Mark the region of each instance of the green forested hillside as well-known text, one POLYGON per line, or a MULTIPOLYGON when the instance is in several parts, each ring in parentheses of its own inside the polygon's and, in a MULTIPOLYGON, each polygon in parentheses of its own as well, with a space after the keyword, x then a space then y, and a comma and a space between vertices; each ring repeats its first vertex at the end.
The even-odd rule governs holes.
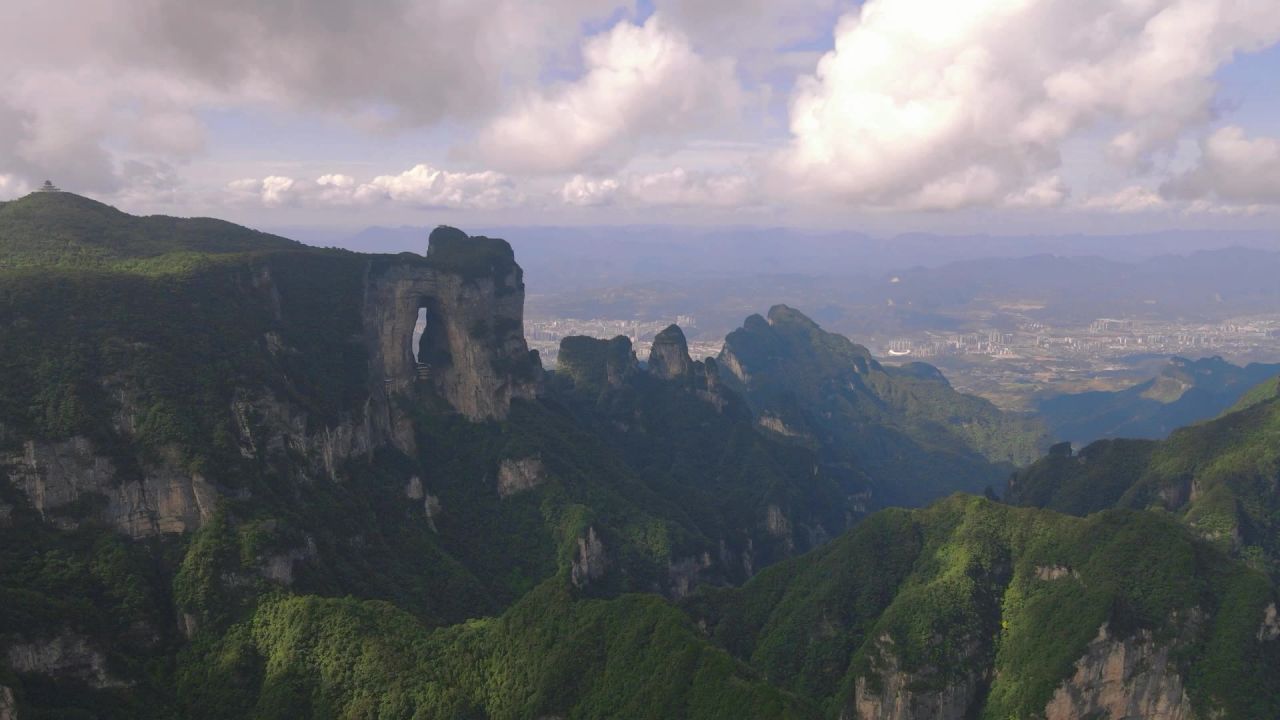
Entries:
MULTIPOLYGON (((1037 717, 1055 702, 1056 717, 1099 717, 1126 702, 1221 718, 1276 717, 1280 639, 1275 584, 1261 571, 1252 533, 1269 523, 1263 490, 1274 478, 1274 402, 1266 399, 1216 422, 1137 449, 1135 464, 1151 477, 1197 479, 1181 519, 1159 510, 1111 510, 1082 519, 958 494, 924 509, 867 513, 869 503, 921 501, 984 481, 1040 442, 1035 427, 955 392, 929 367, 882 368, 856 346, 796 317, 750 320, 719 361, 691 362, 678 329, 663 332, 661 352, 642 367, 626 341, 569 340, 563 370, 540 381, 520 332, 522 277, 506 242, 439 228, 426 255, 376 256, 309 248, 216 222, 131 217, 74 195, 48 195, 0 205, 9 264, 0 274, 0 716, 11 718, 634 718, 1037 717), (1119 652, 1135 659, 1104 693, 1089 678, 1119 652), (1237 508, 1239 544, 1211 532, 1222 508, 1237 508), (428 328, 413 357, 412 326, 423 310, 428 328)), ((1073 494, 1074 513, 1105 504, 1145 509, 1173 483, 1126 485, 1097 454, 1107 492, 1073 494)), ((1076 459, 1059 448, 1027 478, 1057 462, 1054 480, 1019 483, 1053 504, 1073 482, 1076 459)))
POLYGON ((1164 441, 1098 441, 1074 455, 1066 447, 1013 476, 1007 496, 1011 502, 1082 514, 1110 507, 1153 508, 1171 512, 1224 549, 1274 573, 1280 570, 1280 437, 1280 398, 1273 393, 1271 380, 1247 395, 1238 408, 1213 420, 1177 430, 1164 441))
POLYGON ((1003 412, 986 400, 956 392, 936 369, 918 362, 901 368, 881 366, 865 348, 825 330, 793 308, 774 306, 767 319, 756 314, 728 336, 718 362, 726 369, 726 381, 744 394, 757 414, 780 433, 821 448, 832 464, 852 463, 868 475, 867 485, 876 506, 923 504, 958 489, 975 492, 1002 484, 1010 470, 1039 456, 1046 445, 1043 427, 1035 419, 1003 412))

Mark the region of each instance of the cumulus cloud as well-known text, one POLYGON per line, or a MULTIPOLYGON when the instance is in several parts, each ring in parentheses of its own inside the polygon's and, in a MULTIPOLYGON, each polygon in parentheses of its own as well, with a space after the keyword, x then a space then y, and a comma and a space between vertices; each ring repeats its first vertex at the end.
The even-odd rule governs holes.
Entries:
POLYGON ((310 111, 336 115, 366 127, 420 127, 448 119, 475 121, 503 106, 512 90, 538 83, 543 71, 577 43, 582 22, 607 17, 627 4, 617 0, 544 0, 389 0, 372 4, 330 0, 303 3, 232 0, 211 3, 182 0, 85 0, 76 3, 72 20, 65 5, 34 0, 8 0, 0 38, 0 171, 30 180, 51 176, 72 190, 111 193, 127 185, 124 162, 181 162, 202 151, 205 141, 202 108, 247 107, 310 111))
POLYGON ((1211 118, 1215 71, 1237 53, 1259 49, 1280 40, 1280 17, 1272 0, 1144 0, 1120 3, 1109 0, 868 0, 861 9, 842 18, 835 29, 835 48, 821 59, 814 75, 799 82, 790 105, 791 144, 779 161, 789 186, 856 204, 919 208, 949 208, 978 204, 999 204, 1004 198, 1017 197, 1059 166, 1061 143, 1085 129, 1101 130, 1107 122, 1119 128, 1105 143, 1113 160, 1138 168, 1152 155, 1211 118))
POLYGON ((531 93, 511 111, 495 119, 481 132, 475 149, 488 164, 512 171, 546 173, 618 167, 640 143, 650 152, 671 140, 723 126, 737 116, 743 100, 731 59, 708 59, 698 54, 683 35, 667 26, 657 13, 640 26, 623 19, 610 30, 588 39, 583 46, 584 74, 577 80, 545 92, 531 93))
POLYGON ((422 163, 399 174, 376 176, 367 182, 359 183, 353 177, 342 174, 325 174, 313 180, 274 175, 259 179, 251 178, 239 179, 228 184, 226 190, 232 201, 255 203, 270 208, 289 206, 329 207, 334 206, 367 206, 385 202, 427 208, 493 209, 519 205, 525 198, 509 177, 492 171, 476 172, 449 172, 422 163))
POLYGON ((1160 194, 1153 190, 1139 185, 1133 185, 1121 189, 1113 193, 1092 196, 1086 199, 1081 203, 1081 207, 1087 210, 1117 213, 1130 213, 1147 212, 1164 208, 1167 204, 1160 194))
POLYGON ((1196 201, 1211 200, 1244 206, 1280 204, 1280 139, 1265 137, 1249 137, 1241 127, 1229 126, 1217 130, 1201 142, 1201 154, 1196 167, 1162 185, 1161 192, 1171 198, 1196 201))
POLYGON ((669 171, 654 173, 631 173, 618 178, 590 178, 577 174, 561 187, 558 197, 566 204, 578 206, 597 206, 619 204, 647 206, 738 207, 759 203, 761 199, 756 185, 748 175, 733 173, 697 172, 676 168, 669 171))

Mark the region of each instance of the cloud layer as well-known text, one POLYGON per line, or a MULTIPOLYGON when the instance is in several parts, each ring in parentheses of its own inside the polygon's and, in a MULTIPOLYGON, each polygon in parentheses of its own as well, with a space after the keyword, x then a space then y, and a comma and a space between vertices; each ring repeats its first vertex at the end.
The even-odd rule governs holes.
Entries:
POLYGON ((725 215, 739 208, 781 208, 803 213, 939 211, 981 207, 1021 212, 1240 212, 1280 205, 1280 140, 1255 132, 1219 97, 1218 76, 1236 57, 1280 43, 1280 17, 1273 0, 804 0, 786 4, 759 0, 628 0, 393 0, 360 6, 341 0, 296 3, 83 0, 71 21, 58 3, 12 0, 0 29, 0 199, 23 192, 46 179, 117 202, 183 202, 212 195, 262 209, 326 207, 504 208, 691 207, 725 215), (284 126, 321 139, 287 150, 234 147, 259 129, 284 126), (300 173, 296 168, 345 168, 344 172, 300 173))
POLYGON ((1237 53, 1259 49, 1280 40, 1280 17, 1272 0, 984 0, 960 3, 945 0, 868 0, 859 11, 842 18, 835 32, 835 48, 821 59, 815 74, 800 83, 789 108, 793 142, 780 161, 789 181, 808 191, 859 204, 944 209, 994 203, 1036 185, 1060 166, 1063 143, 1082 132, 1108 133, 1098 141, 1114 161, 1138 169, 1156 152, 1170 148, 1183 133, 1211 120, 1215 72, 1237 53))

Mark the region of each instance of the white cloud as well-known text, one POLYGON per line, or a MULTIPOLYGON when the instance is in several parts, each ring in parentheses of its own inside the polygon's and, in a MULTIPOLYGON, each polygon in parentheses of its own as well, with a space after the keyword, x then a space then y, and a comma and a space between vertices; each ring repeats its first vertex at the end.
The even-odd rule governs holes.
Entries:
POLYGON ((1229 126, 1218 130, 1201 142, 1201 155, 1197 165, 1187 172, 1167 182, 1161 189, 1167 197, 1185 200, 1201 200, 1212 199, 1224 203, 1250 206, 1255 205, 1280 204, 1280 139, 1265 137, 1249 138, 1241 127, 1229 126))
POLYGON ((579 174, 572 178, 563 185, 558 194, 562 202, 568 205, 581 206, 599 206, 612 204, 618 195, 622 185, 614 178, 596 179, 591 179, 579 174))
POLYGON ((1061 206, 1070 195, 1070 191, 1062 179, 1056 175, 1051 175, 1040 179, 1024 189, 1012 193, 1005 198, 1004 205, 1015 208, 1045 208, 1061 206))
POLYGON ((564 184, 559 192, 560 199, 566 204, 580 206, 623 204, 634 206, 645 206, 738 208, 759 203, 761 198, 752 179, 744 174, 687 171, 681 167, 669 171, 653 173, 631 173, 618 178, 591 179, 578 174, 564 184))
POLYGON ((468 173, 443 171, 424 164, 420 164, 398 175, 376 177, 370 183, 359 186, 354 194, 357 199, 381 198, 422 207, 485 208, 507 207, 521 203, 524 197, 516 190, 513 182, 505 175, 491 171, 468 173))
POLYGON ((623 19, 610 30, 586 40, 583 47, 584 74, 576 81, 545 92, 531 93, 510 112, 495 119, 481 132, 475 148, 488 164, 514 171, 549 173, 618 167, 640 145, 651 152, 670 142, 723 127, 736 120, 743 100, 731 59, 707 59, 696 53, 682 34, 668 27, 657 13, 640 26, 623 19))
POLYGON ((345 119, 358 125, 398 128, 426 126, 445 120, 479 121, 503 106, 514 91, 539 84, 543 73, 579 40, 582 22, 606 18, 627 4, 620 0, 423 0, 359 3, 337 0, 277 3, 242 0, 191 3, 186 0, 84 0, 73 7, 36 0, 6 0, 0 37, 0 171, 37 182, 49 175, 69 189, 109 194, 123 190, 131 179, 122 169, 128 161, 182 163, 205 150, 204 108, 221 108, 313 112, 345 119))
POLYGON ((0 174, 0 200, 7 200, 24 195, 30 191, 30 187, 23 181, 12 175, 4 174, 0 174))
POLYGON ((492 171, 470 173, 444 171, 422 163, 399 174, 378 176, 365 183, 359 183, 351 176, 340 174, 326 174, 311 180, 272 175, 261 179, 250 178, 231 181, 225 190, 232 201, 256 203, 269 208, 296 205, 317 207, 363 205, 371 205, 387 202, 417 207, 488 209, 509 207, 521 204, 525 199, 509 177, 492 171))
POLYGON ((1160 194, 1153 190, 1140 186, 1134 185, 1119 190, 1113 193, 1089 197, 1080 206, 1085 209, 1097 211, 1117 213, 1133 213, 1146 212, 1165 208, 1167 204, 1160 194))
POLYGON ((868 0, 859 11, 843 17, 835 31, 835 49, 822 58, 814 75, 800 82, 789 106, 792 143, 780 159, 785 185, 803 194, 829 196, 856 205, 935 209, 994 203, 1025 194, 1036 180, 1060 166, 1060 144, 1083 129, 1102 129, 1104 121, 1120 128, 1106 144, 1112 158, 1136 168, 1187 131, 1210 120, 1215 71, 1239 52, 1259 49, 1280 40, 1280 16, 1271 0, 1035 0, 868 0))

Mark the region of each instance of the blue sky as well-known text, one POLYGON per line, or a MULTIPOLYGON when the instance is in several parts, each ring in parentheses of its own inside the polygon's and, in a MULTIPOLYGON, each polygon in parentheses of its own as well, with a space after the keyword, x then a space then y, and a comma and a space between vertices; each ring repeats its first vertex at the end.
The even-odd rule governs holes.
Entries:
POLYGON ((0 44, 0 198, 20 195, 45 178, 137 212, 217 215, 261 226, 411 224, 502 225, 644 223, 796 225, 869 231, 1098 232, 1187 227, 1275 228, 1280 209, 1280 18, 1272 0, 1163 0, 1119 4, 1106 0, 802 0, 786 4, 761 0, 546 0, 400 0, 366 5, 333 0, 302 4, 156 2, 146 6, 121 0, 85 0, 71 23, 54 4, 17 0, 0 44))

